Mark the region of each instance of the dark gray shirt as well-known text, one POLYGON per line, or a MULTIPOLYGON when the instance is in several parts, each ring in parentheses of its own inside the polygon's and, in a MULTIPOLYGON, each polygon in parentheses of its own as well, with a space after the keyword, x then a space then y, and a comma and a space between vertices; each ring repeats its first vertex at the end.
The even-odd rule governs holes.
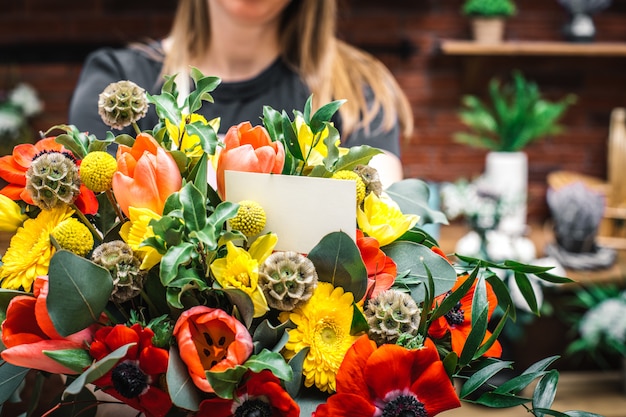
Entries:
MULTIPOLYGON (((133 133, 131 126, 122 131, 113 130, 102 122, 97 105, 99 95, 110 83, 122 80, 130 80, 142 87, 149 93, 154 95, 160 93, 163 80, 160 75, 162 68, 162 54, 159 43, 153 43, 142 48, 100 49, 92 53, 87 57, 71 101, 69 116, 69 123, 74 125, 79 129, 103 138, 110 129, 114 134, 133 133)), ((211 93, 215 103, 204 103, 199 112, 209 120, 215 117, 221 117, 220 133, 224 133, 232 126, 248 120, 254 125, 260 125, 264 105, 270 106, 279 112, 285 110, 291 117, 293 109, 302 111, 310 92, 305 84, 298 75, 279 59, 255 77, 247 81, 222 83, 211 93)), ((386 131, 380 127, 382 112, 373 122, 369 128, 369 132, 362 128, 356 131, 348 137, 342 137, 343 146, 353 146, 365 144, 388 151, 399 156, 399 128, 397 124, 390 130, 386 131)), ((158 120, 152 105, 147 115, 137 123, 141 130, 151 130, 158 120)), ((341 133, 341 121, 337 113, 333 121, 341 133)))

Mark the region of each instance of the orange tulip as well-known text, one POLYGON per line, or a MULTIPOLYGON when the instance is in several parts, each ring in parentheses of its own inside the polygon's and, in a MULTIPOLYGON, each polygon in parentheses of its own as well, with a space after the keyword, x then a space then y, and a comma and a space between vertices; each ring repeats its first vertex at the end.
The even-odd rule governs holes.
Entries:
POLYGON ((173 333, 177 341, 181 358, 187 366, 190 375, 195 385, 204 392, 215 392, 206 378, 206 371, 221 372, 241 364, 246 361, 253 351, 253 343, 250 334, 244 325, 236 319, 222 310, 205 306, 197 306, 183 312, 176 324, 173 333))
POLYGON ((217 167, 217 185, 219 195, 225 199, 224 171, 228 170, 263 173, 270 173, 281 174, 285 160, 285 152, 281 142, 273 142, 265 128, 261 126, 252 127, 251 122, 243 122, 238 125, 230 127, 224 138, 225 148, 220 152, 217 167))
POLYGON ((178 167, 173 157, 160 146, 153 137, 148 134, 143 133, 138 135, 132 147, 119 145, 117 153, 118 170, 114 175, 112 184, 113 192, 122 211, 128 216, 130 207, 147 208, 158 214, 162 214, 165 201, 171 194, 180 190, 182 183, 182 178, 178 167))
POLYGON ((46 303, 48 291, 48 276, 41 276, 36 279, 34 286, 34 297, 28 296, 16 296, 9 303, 6 314, 6 318, 2 324, 2 341, 7 349, 1 352, 2 360, 17 366, 41 370, 52 373, 73 374, 77 373, 47 356, 42 352, 69 349, 84 349, 87 343, 92 341, 95 331, 95 325, 64 338, 56 331, 48 314, 46 303))

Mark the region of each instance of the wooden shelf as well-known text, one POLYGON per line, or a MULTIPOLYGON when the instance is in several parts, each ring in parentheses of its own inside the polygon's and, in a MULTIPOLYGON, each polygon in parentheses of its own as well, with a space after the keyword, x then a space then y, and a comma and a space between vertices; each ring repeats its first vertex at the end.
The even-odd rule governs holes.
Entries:
POLYGON ((564 42, 542 41, 506 41, 501 43, 491 44, 486 44, 465 40, 458 40, 442 39, 439 44, 439 48, 442 53, 448 55, 503 55, 568 56, 602 56, 611 57, 626 56, 626 43, 610 42, 600 42, 580 43, 564 42))

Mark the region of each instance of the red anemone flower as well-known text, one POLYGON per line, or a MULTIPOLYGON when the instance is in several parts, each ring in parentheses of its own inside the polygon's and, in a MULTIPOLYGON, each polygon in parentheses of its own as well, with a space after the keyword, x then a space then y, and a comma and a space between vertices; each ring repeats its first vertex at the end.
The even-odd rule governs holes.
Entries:
MULTIPOLYGON (((433 321, 429 329, 429 335, 436 339, 442 339, 449 331, 451 339, 451 346, 453 351, 460 356, 468 336, 472 328, 472 302, 476 287, 476 281, 471 288, 461 299, 453 309, 443 316, 433 321)), ((497 298, 490 284, 486 282, 486 290, 488 305, 488 320, 490 319, 497 305, 497 298)), ((491 357, 500 357, 502 353, 502 348, 499 342, 497 341, 485 352, 484 356, 491 357)), ((451 290, 452 293, 470 277, 467 274, 458 278, 455 284, 451 290)), ((436 298, 435 303, 441 303, 448 294, 444 294, 436 298)), ((487 331, 484 338, 483 343, 491 336, 491 332, 487 331)))
POLYGON ((172 406, 169 394, 161 388, 161 377, 167 370, 169 355, 167 350, 153 346, 152 341, 154 334, 150 328, 143 328, 139 323, 129 327, 122 325, 100 328, 96 333, 94 341, 91 345, 90 353, 96 360, 100 360, 115 350, 129 343, 137 343, 129 348, 125 357, 119 360, 112 370, 94 382, 96 386, 100 387, 103 391, 134 408, 141 411, 148 417, 162 417, 166 415, 172 406))
POLYGON ((178 344, 181 359, 187 366, 190 375, 195 385, 204 392, 215 392, 206 378, 206 371, 221 372, 241 364, 246 361, 253 351, 253 343, 250 334, 244 325, 235 318, 222 310, 205 306, 195 306, 183 312, 177 321, 173 332, 178 344))
MULTIPOLYGON (((0 193, 14 200, 22 200, 28 204, 33 205, 34 203, 29 192, 25 189, 26 183, 26 173, 31 164, 34 157, 44 151, 69 152, 60 144, 55 141, 56 137, 49 137, 40 140, 34 144, 20 144, 14 147, 12 154, 0 157, 0 177, 8 183, 5 187, 0 190, 0 193)), ((82 212, 86 214, 96 214, 98 210, 98 202, 94 193, 82 184, 80 185, 80 193, 75 202, 76 207, 82 212)))
POLYGON ((70 349, 84 349, 93 338, 95 331, 94 326, 85 329, 66 337, 60 336, 54 327, 47 310, 46 303, 48 291, 48 276, 36 277, 33 288, 34 296, 17 296, 12 299, 7 307, 6 318, 2 324, 2 341, 7 349, 1 352, 2 358, 7 362, 17 366, 41 370, 52 373, 63 374, 75 374, 78 373, 62 365, 44 354, 45 351, 50 351, 70 349))
POLYGON ((397 272, 396 263, 381 250, 378 240, 372 237, 365 237, 362 231, 357 229, 357 238, 356 243, 366 267, 368 276, 366 298, 374 298, 380 293, 388 289, 393 285, 397 272))
POLYGON ((278 417, 299 417, 300 409, 298 405, 282 387, 279 379, 266 369, 258 373, 250 373, 244 378, 244 382, 236 391, 233 399, 214 398, 201 401, 199 412, 194 416, 199 417, 222 417, 241 416, 278 417))
POLYGON ((327 403, 319 405, 313 417, 362 417, 411 415, 418 417, 432 417, 441 412, 460 406, 460 401, 439 357, 436 347, 430 339, 426 339, 424 348, 411 350, 397 345, 385 344, 378 348, 365 334, 359 338, 347 352, 337 374, 337 393, 328 398, 327 403))

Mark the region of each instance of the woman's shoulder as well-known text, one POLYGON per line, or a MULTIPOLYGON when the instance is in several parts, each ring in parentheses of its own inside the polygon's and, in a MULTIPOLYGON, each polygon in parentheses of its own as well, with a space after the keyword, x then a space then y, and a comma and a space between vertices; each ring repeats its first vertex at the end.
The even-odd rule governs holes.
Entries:
POLYGON ((104 47, 93 51, 87 56, 84 66, 86 70, 96 70, 110 73, 120 79, 143 80, 147 80, 154 81, 159 75, 161 71, 163 62, 163 52, 158 41, 148 43, 136 43, 130 44, 124 47, 104 47))

